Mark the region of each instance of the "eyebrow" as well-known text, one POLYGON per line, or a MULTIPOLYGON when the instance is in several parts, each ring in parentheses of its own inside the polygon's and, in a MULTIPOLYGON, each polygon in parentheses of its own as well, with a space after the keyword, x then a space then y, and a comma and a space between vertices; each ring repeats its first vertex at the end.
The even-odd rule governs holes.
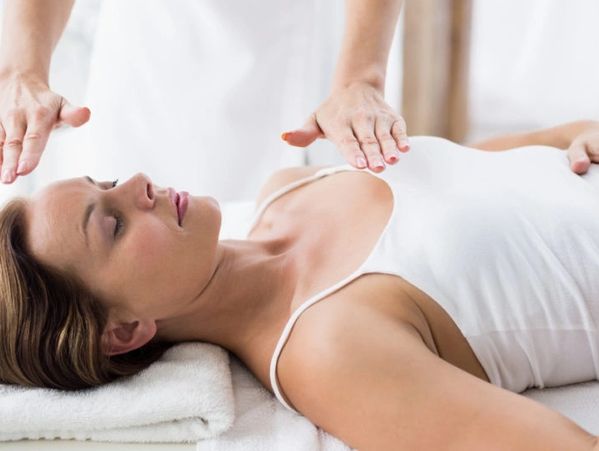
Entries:
MULTIPOLYGON (((83 217, 82 223, 82 227, 84 232, 85 242, 87 247, 89 248, 88 225, 90 217, 96 205, 94 201, 86 206, 83 217)), ((92 178, 86 175, 84 178, 86 181, 95 186, 97 185, 92 178)))

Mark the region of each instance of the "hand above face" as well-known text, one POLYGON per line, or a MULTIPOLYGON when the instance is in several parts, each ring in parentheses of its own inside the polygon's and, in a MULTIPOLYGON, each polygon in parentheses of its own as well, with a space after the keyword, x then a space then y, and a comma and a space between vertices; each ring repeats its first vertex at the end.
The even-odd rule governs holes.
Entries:
POLYGON ((15 180, 17 175, 26 175, 33 171, 39 163, 40 159, 52 130, 65 124, 70 126, 77 127, 87 122, 90 116, 90 109, 83 107, 77 107, 72 105, 63 97, 51 91, 46 83, 40 78, 30 75, 10 73, 0 73, 0 180, 4 183, 11 183, 15 180))

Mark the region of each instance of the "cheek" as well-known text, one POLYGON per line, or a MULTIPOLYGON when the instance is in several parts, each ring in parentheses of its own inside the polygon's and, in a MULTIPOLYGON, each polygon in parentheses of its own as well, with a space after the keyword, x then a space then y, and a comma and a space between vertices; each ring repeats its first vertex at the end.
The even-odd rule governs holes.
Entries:
POLYGON ((176 242, 171 235, 173 231, 164 230, 164 227, 146 227, 132 234, 125 251, 136 260, 134 261, 160 264, 161 259, 168 259, 175 248, 176 242))
POLYGON ((173 289, 172 276, 177 270, 173 263, 175 251, 175 244, 173 238, 168 236, 163 230, 158 230, 147 227, 143 230, 131 235, 121 250, 122 252, 118 259, 119 263, 113 268, 117 271, 118 284, 124 291, 125 297, 132 299, 133 304, 152 309, 152 306, 161 304, 167 300, 171 300, 178 295, 173 289))

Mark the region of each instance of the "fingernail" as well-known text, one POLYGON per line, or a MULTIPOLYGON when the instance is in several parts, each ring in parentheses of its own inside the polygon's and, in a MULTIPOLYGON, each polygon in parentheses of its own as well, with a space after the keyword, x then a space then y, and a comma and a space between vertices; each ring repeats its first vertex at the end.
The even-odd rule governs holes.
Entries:
POLYGON ((389 160, 390 158, 391 162, 395 162, 399 160, 400 158, 400 152, 397 150, 393 150, 389 157, 389 160))
POLYGON ((357 157, 356 159, 356 163, 359 168, 364 168, 368 165, 367 164, 366 160, 362 157, 357 157))
POLYGON ((24 161, 20 161, 17 170, 17 174, 19 174, 19 175, 23 173, 27 170, 28 166, 27 161, 23 160, 24 161))
POLYGON ((288 132, 285 132, 281 134, 281 139, 286 141, 289 134, 288 132))
POLYGON ((406 139, 400 139, 400 147, 409 147, 410 145, 408 140, 406 139))
POLYGON ((385 167, 383 162, 382 159, 378 158, 376 158, 373 163, 374 167, 374 168, 378 169, 378 168, 382 169, 385 167))

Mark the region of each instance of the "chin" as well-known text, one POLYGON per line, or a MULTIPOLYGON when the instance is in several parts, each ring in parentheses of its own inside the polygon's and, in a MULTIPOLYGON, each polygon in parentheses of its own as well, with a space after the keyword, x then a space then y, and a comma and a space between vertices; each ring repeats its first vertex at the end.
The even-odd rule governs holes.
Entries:
POLYGON ((211 196, 206 196, 207 200, 212 203, 213 203, 215 207, 219 210, 220 210, 220 205, 216 198, 215 198, 211 196))

